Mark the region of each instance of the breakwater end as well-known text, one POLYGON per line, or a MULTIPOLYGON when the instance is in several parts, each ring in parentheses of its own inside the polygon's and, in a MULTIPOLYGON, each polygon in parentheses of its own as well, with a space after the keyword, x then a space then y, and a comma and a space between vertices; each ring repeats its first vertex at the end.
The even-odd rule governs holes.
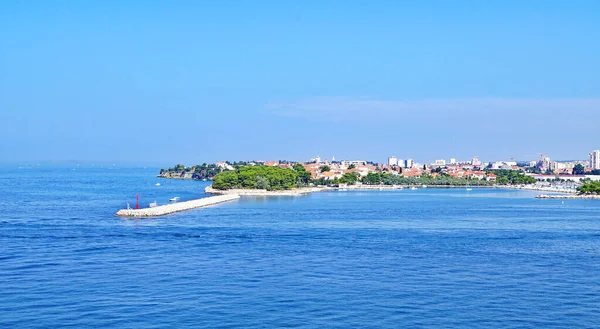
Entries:
POLYGON ((121 217, 154 217, 161 216, 178 212, 188 210, 204 207, 221 203, 235 200, 240 198, 240 196, 236 194, 229 194, 225 195, 220 195, 208 197, 200 199, 174 203, 150 208, 136 209, 121 209, 114 215, 121 217))

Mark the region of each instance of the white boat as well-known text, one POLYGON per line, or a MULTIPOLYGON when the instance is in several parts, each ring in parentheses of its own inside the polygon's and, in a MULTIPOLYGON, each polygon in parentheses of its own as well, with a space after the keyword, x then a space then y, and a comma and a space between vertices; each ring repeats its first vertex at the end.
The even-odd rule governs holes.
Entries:
POLYGON ((178 197, 174 197, 168 200, 174 202, 179 201, 180 198, 178 197))
POLYGON ((467 191, 471 191, 472 189, 472 187, 468 186, 466 188, 467 191))
POLYGON ((161 184, 160 183, 156 183, 155 186, 160 186, 161 184))
POLYGON ((428 187, 427 186, 423 184, 422 187, 424 188, 428 187))
POLYGON ((417 190, 417 187, 413 187, 415 186, 411 187, 411 190, 417 190))
POLYGON ((150 208, 157 207, 157 203, 155 200, 154 202, 149 204, 149 206, 150 208))

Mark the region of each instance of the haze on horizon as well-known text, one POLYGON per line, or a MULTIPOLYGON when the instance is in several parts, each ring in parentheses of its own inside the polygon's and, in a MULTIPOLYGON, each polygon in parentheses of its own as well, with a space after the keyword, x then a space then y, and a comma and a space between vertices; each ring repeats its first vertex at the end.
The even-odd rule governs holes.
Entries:
POLYGON ((389 154, 424 162, 440 158, 468 159, 477 154, 483 160, 535 159, 540 152, 557 159, 585 159, 589 151, 600 148, 597 129, 600 118, 600 20, 600 1, 409 2, 387 1, 297 1, 147 2, 3 1, 0 10, 0 162, 31 161, 91 161, 143 163, 198 163, 225 160, 273 159, 306 160, 313 157, 359 158, 383 162, 389 154))

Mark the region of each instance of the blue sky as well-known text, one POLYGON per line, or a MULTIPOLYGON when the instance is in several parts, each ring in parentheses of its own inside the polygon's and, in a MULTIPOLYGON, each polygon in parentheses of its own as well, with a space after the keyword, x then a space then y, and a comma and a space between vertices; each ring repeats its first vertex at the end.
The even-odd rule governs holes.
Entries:
POLYGON ((477 154, 482 160, 533 159, 540 152, 558 159, 583 159, 590 150, 600 148, 598 125, 600 118, 600 2, 594 1, 242 1, 28 1, 3 1, 0 5, 0 161, 94 161, 167 164, 249 159, 281 159, 304 160, 312 157, 363 158, 382 162, 391 154, 424 162, 440 158, 467 159, 477 154))

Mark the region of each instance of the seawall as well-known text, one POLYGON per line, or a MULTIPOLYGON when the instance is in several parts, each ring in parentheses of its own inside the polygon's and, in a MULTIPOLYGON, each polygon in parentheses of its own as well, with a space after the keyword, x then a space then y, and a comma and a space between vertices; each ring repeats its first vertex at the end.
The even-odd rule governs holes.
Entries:
POLYGON ((536 196, 536 198, 541 199, 600 199, 600 195, 579 194, 573 194, 553 195, 549 195, 541 194, 536 196))
POLYGON ((173 203, 151 208, 135 209, 121 209, 114 215, 121 217, 152 217, 161 216, 182 211, 198 208, 235 200, 240 198, 240 196, 236 194, 228 194, 226 195, 221 195, 188 201, 173 203))

